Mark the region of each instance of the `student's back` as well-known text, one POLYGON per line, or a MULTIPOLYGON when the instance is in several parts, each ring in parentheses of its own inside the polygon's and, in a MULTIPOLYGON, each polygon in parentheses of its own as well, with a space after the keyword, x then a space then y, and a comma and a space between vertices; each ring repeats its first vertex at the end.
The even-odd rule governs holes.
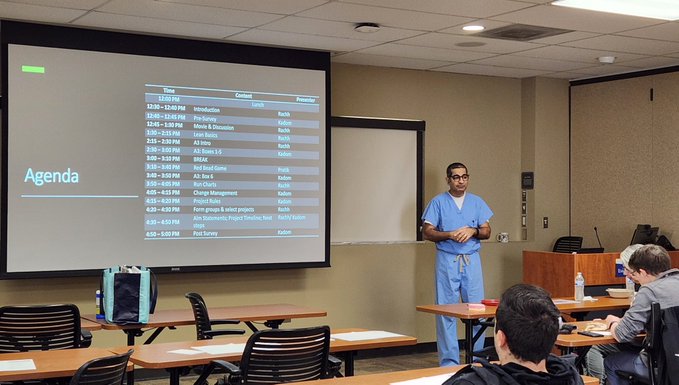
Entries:
POLYGON ((509 363, 505 365, 501 365, 490 363, 484 360, 479 360, 480 366, 472 365, 461 370, 445 382, 444 385, 583 385, 582 378, 570 362, 556 356, 550 355, 547 360, 547 367, 548 373, 542 372, 535 372, 521 365, 513 363, 509 363))

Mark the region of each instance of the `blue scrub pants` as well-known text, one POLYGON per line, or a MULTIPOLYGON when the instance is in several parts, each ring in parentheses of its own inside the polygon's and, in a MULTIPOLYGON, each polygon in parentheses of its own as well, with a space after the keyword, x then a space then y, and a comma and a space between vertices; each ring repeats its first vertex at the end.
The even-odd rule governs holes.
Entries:
MULTIPOLYGON (((463 303, 479 303, 484 297, 484 288, 481 261, 478 253, 469 254, 469 264, 467 265, 462 257, 437 250, 437 256, 435 273, 436 285, 436 304, 448 304, 459 303, 461 298, 463 303)), ((446 366, 459 365, 460 360, 457 330, 457 319, 453 317, 442 316, 436 315, 437 329, 437 343, 440 366, 446 366)), ((484 345, 484 338, 479 338, 474 346, 474 350, 481 350, 484 345)), ((475 326, 474 335, 480 330, 481 326, 475 326)))

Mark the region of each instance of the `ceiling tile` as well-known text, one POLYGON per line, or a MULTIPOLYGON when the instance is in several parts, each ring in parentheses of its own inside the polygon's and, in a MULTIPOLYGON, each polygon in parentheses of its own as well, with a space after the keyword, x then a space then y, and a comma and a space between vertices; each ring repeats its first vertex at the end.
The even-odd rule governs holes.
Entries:
POLYGON ((679 57, 675 58, 659 56, 653 57, 645 57, 640 59, 628 61, 621 63, 627 66, 634 67, 640 69, 660 68, 665 67, 675 66, 679 65, 679 57))
POLYGON ((359 52, 367 54, 393 56, 399 56, 411 58, 419 58, 431 60, 438 60, 450 62, 461 62, 486 58, 495 55, 491 53, 484 53, 469 51, 443 49, 439 48, 425 47, 397 44, 385 44, 360 50, 359 52))
POLYGON ((505 40, 475 37, 476 36, 465 36, 437 33, 429 33, 402 40, 399 43, 410 45, 452 49, 463 49, 478 52, 501 53, 507 53, 537 48, 543 46, 538 44, 505 40), (474 47, 472 46, 459 46, 459 44, 466 44, 468 43, 478 43, 483 45, 474 47))
POLYGON ((411 0, 339 0, 341 2, 377 6, 415 11, 452 15, 476 18, 484 18, 513 11, 532 6, 524 2, 504 0, 419 0, 415 1, 411 0))
POLYGON ((670 41, 679 42, 679 23, 675 22, 669 22, 647 27, 627 31, 619 32, 618 35, 652 39, 670 41))
POLYGON ((596 66, 578 69, 577 72, 590 75, 603 76, 603 75, 608 76, 610 75, 626 73, 639 70, 636 68, 618 65, 600 65, 596 66))
POLYGON ((5 2, 0 2, 0 17, 7 19, 30 20, 41 22, 61 23, 65 24, 83 15, 87 11, 64 8, 59 8, 43 6, 5 2))
POLYGON ((153 0, 114 0, 99 8, 99 11, 107 13, 122 15, 139 16, 157 19, 164 19, 176 21, 182 21, 220 25, 227 25, 235 27, 255 27, 263 24, 268 23, 281 17, 282 16, 271 14, 257 13, 248 11, 232 10, 211 7, 199 6, 190 6, 182 4, 155 1, 153 0))
POLYGON ((679 52, 679 43, 675 42, 665 42, 656 40, 628 37, 624 37, 613 35, 602 35, 602 36, 566 43, 563 45, 585 48, 600 50, 606 50, 616 52, 628 52, 640 54, 655 55, 662 55, 679 52))
POLYGON ((517 78, 533 77, 542 75, 549 72, 544 71, 514 68, 499 67, 466 63, 462 63, 434 69, 437 71, 473 74, 491 76, 495 76, 517 78))
POLYGON ((118 30, 134 31, 167 35, 180 36, 190 36, 211 39, 222 39, 227 36, 246 30, 243 28, 230 27, 221 25, 194 23, 178 21, 174 21, 170 23, 163 19, 154 19, 123 15, 115 15, 98 12, 91 12, 74 22, 74 24, 79 26, 104 28, 118 30))
POLYGON ((578 69, 588 65, 583 63, 569 61, 548 59, 511 55, 500 55, 489 58, 483 59, 475 61, 474 64, 479 64, 506 67, 521 68, 536 70, 543 70, 552 72, 557 71, 565 71, 578 69))
POLYGON ((595 50, 580 48, 561 46, 547 46, 516 53, 516 55, 538 58, 590 63, 592 65, 598 65, 598 57, 603 56, 616 56, 616 61, 626 61, 640 59, 642 55, 633 54, 610 51, 595 50))
POLYGON ((267 31, 256 29, 252 29, 241 33, 231 36, 228 40, 233 41, 258 44, 267 45, 274 45, 286 47, 294 47, 327 51, 341 52, 352 51, 372 46, 380 43, 372 41, 349 39, 344 38, 302 34, 274 31, 267 31))
POLYGON ((587 32, 612 33, 657 24, 657 21, 650 19, 621 15, 599 12, 594 12, 550 5, 541 5, 494 17, 492 19, 508 22, 542 26, 572 30, 579 30, 587 32))
POLYGON ((233 9, 260 12, 280 14, 283 15, 294 14, 301 11, 309 9, 328 2, 328 0, 277 0, 273 1, 269 0, 157 0, 155 1, 178 3, 190 5, 200 5, 221 8, 233 9))
POLYGON ((9 0, 7 1, 0 1, 0 4, 3 4, 2 10, 3 16, 5 7, 4 3, 20 3, 34 5, 39 5, 58 8, 66 8, 82 10, 91 10, 104 4, 110 0, 9 0))
POLYGON ((354 30, 355 24, 347 22, 304 18, 293 16, 289 16, 260 27, 259 29, 316 35, 350 38, 361 40, 378 41, 383 42, 397 40, 415 36, 423 33, 418 31, 385 27, 374 33, 362 33, 354 30))
POLYGON ((575 31, 561 34, 533 40, 531 42, 543 44, 561 44, 566 42, 575 41, 595 37, 601 34, 589 32, 575 31))
POLYGON ((394 57, 392 56, 370 55, 358 53, 349 53, 341 55, 335 56, 332 59, 333 62, 374 66, 387 67, 403 68, 424 70, 449 64, 448 62, 429 60, 405 58, 394 57))
POLYGON ((354 23, 361 22, 373 22, 385 26, 400 28, 414 29, 424 31, 433 31, 449 27, 467 22, 471 20, 470 18, 402 10, 387 8, 335 2, 331 2, 308 11, 302 12, 298 15, 307 17, 331 20, 345 21, 354 23))

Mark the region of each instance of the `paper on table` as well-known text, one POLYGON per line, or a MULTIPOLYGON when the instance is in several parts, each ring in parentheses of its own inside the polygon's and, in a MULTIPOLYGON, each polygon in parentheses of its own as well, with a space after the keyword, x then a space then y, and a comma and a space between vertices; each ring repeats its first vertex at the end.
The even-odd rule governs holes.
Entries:
POLYGON ((215 345, 211 345, 192 347, 190 348, 204 352, 210 354, 219 354, 242 353, 245 347, 245 343, 231 343, 233 344, 215 345))
POLYGON ((8 360, 0 361, 0 371, 14 371, 33 370, 37 369, 32 359, 21 359, 19 360, 8 360))
POLYGON ((355 341, 377 339, 387 338, 394 337, 402 337, 402 335, 394 333, 383 331, 364 331, 360 332, 353 332, 333 334, 330 336, 334 338, 347 341, 355 341))
POLYGON ((452 374, 443 374, 441 375, 425 377, 409 380, 398 382, 391 383, 390 385, 440 385, 446 380, 452 376, 452 374))
POLYGON ((557 305, 562 304, 576 304, 579 302, 574 300, 560 299, 553 299, 553 303, 557 305))
POLYGON ((168 351, 168 353, 182 354, 185 355, 194 355, 204 353, 204 352, 198 350, 188 349, 178 349, 176 350, 168 351))

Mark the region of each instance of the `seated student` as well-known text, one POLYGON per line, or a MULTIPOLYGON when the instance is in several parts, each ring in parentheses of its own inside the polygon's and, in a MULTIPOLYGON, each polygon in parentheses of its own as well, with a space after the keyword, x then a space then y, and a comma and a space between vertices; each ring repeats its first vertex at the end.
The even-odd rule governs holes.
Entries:
MULTIPOLYGON (((589 350, 585 358, 585 374, 601 379, 601 384, 605 384, 606 378, 603 365, 604 358, 610 354, 619 352, 622 350, 638 353, 641 349, 641 345, 635 341, 628 344, 596 345, 589 350)), ((624 249, 620 254, 620 258, 624 268, 625 276, 635 281, 630 273, 629 261, 633 253, 643 246, 642 244, 632 244, 624 249)))
MULTIPOLYGON (((679 269, 671 269, 671 260, 666 250, 658 245, 645 245, 633 253, 629 261, 628 275, 637 283, 641 285, 629 309, 622 318, 611 315, 607 316, 606 321, 615 340, 622 344, 633 341, 638 334, 644 331, 650 319, 651 304, 655 302, 659 303, 661 309, 679 306, 679 269)), ((619 377, 614 371, 621 370, 635 373, 642 378, 648 378, 647 356, 644 351, 623 350, 615 353, 609 353, 604 360, 604 367, 606 379, 610 385, 617 385, 628 384, 627 380, 619 377)))
POLYGON ((582 378, 572 364, 561 358, 550 354, 558 335, 560 313, 547 292, 542 288, 525 284, 518 284, 507 289, 503 294, 496 312, 494 344, 499 357, 500 364, 490 363, 484 360, 479 360, 482 366, 468 366, 457 373, 443 384, 449 385, 500 385, 504 384, 519 385, 583 385, 582 378))

